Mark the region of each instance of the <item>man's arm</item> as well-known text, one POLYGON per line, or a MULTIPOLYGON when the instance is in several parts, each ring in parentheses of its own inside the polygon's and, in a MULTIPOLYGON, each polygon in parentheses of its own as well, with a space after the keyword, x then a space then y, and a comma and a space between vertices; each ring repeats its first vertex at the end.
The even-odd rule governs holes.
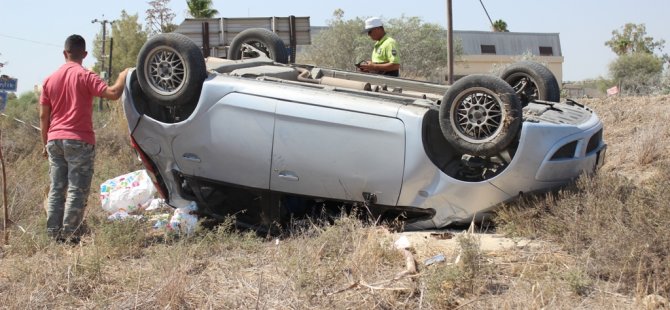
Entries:
POLYGON ((362 63, 361 66, 360 66, 362 70, 369 71, 381 71, 385 72, 399 70, 400 66, 400 64, 394 63, 379 63, 377 64, 373 63, 369 63, 364 65, 362 63))
POLYGON ((48 131, 50 124, 50 117, 51 107, 47 105, 43 104, 39 104, 40 108, 39 112, 40 118, 40 124, 41 136, 44 148, 43 149, 43 155, 45 156, 47 155, 46 150, 46 146, 48 138, 48 131))
POLYGON ((105 91, 101 95, 101 97, 106 99, 115 100, 119 99, 123 93, 126 78, 129 68, 125 68, 119 75, 117 79, 113 85, 107 87, 105 91))

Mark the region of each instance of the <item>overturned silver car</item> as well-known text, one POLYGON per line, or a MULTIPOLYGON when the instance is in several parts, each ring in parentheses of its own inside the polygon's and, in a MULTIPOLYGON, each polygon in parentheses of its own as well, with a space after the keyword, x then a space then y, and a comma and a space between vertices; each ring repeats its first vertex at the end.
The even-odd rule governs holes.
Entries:
POLYGON ((591 173, 604 161, 606 145, 602 139, 603 124, 591 109, 570 100, 559 102, 559 88, 552 73, 540 64, 527 62, 511 66, 499 77, 488 75, 469 75, 448 86, 395 78, 286 63, 286 52, 281 41, 271 31, 252 29, 239 34, 232 55, 239 60, 204 58, 195 43, 178 34, 162 34, 151 38, 140 51, 137 68, 128 77, 123 101, 132 143, 167 203, 177 208, 195 200, 201 214, 218 219, 233 213, 240 224, 261 228, 286 223, 294 218, 326 210, 362 206, 374 217, 405 220, 409 229, 440 228, 453 223, 468 222, 525 193, 545 191, 565 185, 583 173, 591 173))

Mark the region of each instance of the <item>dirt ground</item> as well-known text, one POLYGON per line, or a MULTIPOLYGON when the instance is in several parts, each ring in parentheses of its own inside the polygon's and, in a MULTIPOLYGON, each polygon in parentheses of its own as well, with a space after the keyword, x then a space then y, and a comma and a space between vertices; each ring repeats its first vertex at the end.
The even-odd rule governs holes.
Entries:
POLYGON ((469 234, 475 238, 478 242, 480 251, 485 255, 491 253, 506 251, 519 251, 537 249, 542 246, 542 242, 523 238, 512 238, 496 233, 471 232, 467 230, 429 230, 425 231, 417 231, 405 232, 394 234, 394 239, 396 246, 401 246, 405 245, 412 249, 417 263, 426 265, 431 263, 431 259, 436 263, 441 262, 452 264, 457 262, 461 249, 458 239, 459 234, 469 234), (441 260, 442 256, 444 257, 444 261, 441 260))

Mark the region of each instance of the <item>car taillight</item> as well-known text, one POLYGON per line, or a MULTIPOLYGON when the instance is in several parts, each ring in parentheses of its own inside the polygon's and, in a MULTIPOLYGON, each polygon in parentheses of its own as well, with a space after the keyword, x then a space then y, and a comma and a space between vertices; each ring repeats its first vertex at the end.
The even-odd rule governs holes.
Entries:
POLYGON ((136 151, 139 154, 141 161, 145 167, 152 181, 160 196, 167 201, 168 199, 167 190, 160 174, 156 172, 156 167, 155 165, 139 146, 133 137, 130 137, 131 145, 136 151))

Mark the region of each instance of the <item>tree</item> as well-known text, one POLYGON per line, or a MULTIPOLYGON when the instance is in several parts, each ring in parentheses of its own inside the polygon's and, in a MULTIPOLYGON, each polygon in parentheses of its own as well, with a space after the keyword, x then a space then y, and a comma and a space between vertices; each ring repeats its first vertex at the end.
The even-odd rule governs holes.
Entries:
POLYGON ((359 18, 351 20, 343 20, 344 13, 341 9, 337 9, 333 14, 333 19, 328 21, 328 27, 320 31, 313 36, 312 43, 306 49, 305 53, 299 56, 306 59, 299 61, 313 63, 323 67, 348 70, 355 70, 354 64, 370 58, 369 53, 371 47, 369 38, 361 34, 364 21, 359 18))
MULTIPOLYGON (((448 63, 448 53, 446 32, 440 25, 424 23, 419 17, 407 17, 403 17, 389 20, 383 24, 387 33, 397 41, 400 52, 401 66, 400 72, 403 77, 421 78, 438 82, 444 81, 444 70, 448 63)), ((343 11, 339 9, 333 13, 333 19, 328 22, 328 27, 317 33, 313 38, 312 43, 301 56, 300 62, 309 62, 324 67, 347 70, 355 70, 354 64, 363 60, 370 60, 373 43, 366 34, 360 33, 363 28, 364 20, 358 17, 345 21, 343 11)), ((456 41, 455 53, 458 55, 463 48, 456 41)))
POLYGON ((148 2, 150 8, 146 10, 146 15, 147 31, 149 36, 161 33, 173 32, 178 26, 172 23, 172 22, 176 15, 168 6, 171 0, 153 0, 148 2))
POLYGON ((494 22, 492 26, 492 30, 495 32, 509 32, 508 28, 507 27, 507 23, 501 19, 499 19, 494 22))
POLYGON ((624 55, 628 55, 636 53, 642 53, 653 54, 655 50, 662 51, 665 41, 663 40, 655 41, 653 37, 649 36, 646 36, 646 28, 645 24, 639 24, 627 23, 621 28, 621 32, 618 30, 613 30, 611 39, 605 42, 605 45, 611 48, 614 53, 620 56, 624 55))
POLYGON ((639 95, 645 95, 657 92, 661 87, 661 80, 664 64, 668 57, 667 55, 656 56, 654 52, 662 52, 665 42, 664 40, 654 40, 654 38, 646 35, 646 28, 644 24, 639 24, 627 23, 619 30, 612 31, 612 38, 604 44, 610 47, 619 57, 609 65, 609 71, 614 81, 619 86, 620 90, 623 94, 639 95))
POLYGON ((195 18, 211 18, 218 14, 218 10, 210 8, 213 6, 212 0, 187 0, 188 14, 195 18))
MULTIPOLYGON (((437 82, 444 82, 445 72, 448 65, 448 44, 447 31, 441 26, 437 24, 424 23, 420 17, 408 17, 402 16, 402 17, 389 20, 385 26, 389 35, 398 41, 400 51, 401 67, 401 74, 406 77, 413 78, 425 79, 437 82)), ((454 50, 455 56, 462 54, 462 45, 458 40, 454 40, 454 50)), ((368 54, 372 51, 371 43, 368 43, 368 54)))
POLYGON ((631 95, 646 95, 655 93, 659 91, 661 87, 661 80, 664 64, 663 59, 652 54, 648 53, 641 53, 636 53, 624 55, 619 57, 609 65, 609 71, 617 85, 619 85, 621 93, 631 95))
MULTIPOLYGON (((0 62, 0 72, 2 72, 2 68, 6 65, 7 65, 7 62, 0 62)), ((0 53, 0 57, 2 54, 3 53, 0 53)))
POLYGON ((661 86, 662 88, 661 93, 665 95, 666 95, 670 94, 670 68, 666 69, 661 81, 661 86))
MULTIPOLYGON (((121 18, 112 24, 111 34, 113 39, 113 51, 112 72, 114 77, 123 69, 129 67, 135 67, 139 51, 147 39, 147 33, 142 30, 142 25, 138 23, 138 15, 128 15, 125 10, 121 12, 121 18)), ((96 37, 94 44, 93 54, 97 59, 94 70, 99 70, 102 61, 106 61, 105 68, 108 66, 108 57, 101 57, 101 52, 102 36, 100 32, 96 37)), ((106 48, 105 55, 109 55, 109 44, 106 44, 106 48)), ((109 81, 114 81, 113 77, 109 81)))

